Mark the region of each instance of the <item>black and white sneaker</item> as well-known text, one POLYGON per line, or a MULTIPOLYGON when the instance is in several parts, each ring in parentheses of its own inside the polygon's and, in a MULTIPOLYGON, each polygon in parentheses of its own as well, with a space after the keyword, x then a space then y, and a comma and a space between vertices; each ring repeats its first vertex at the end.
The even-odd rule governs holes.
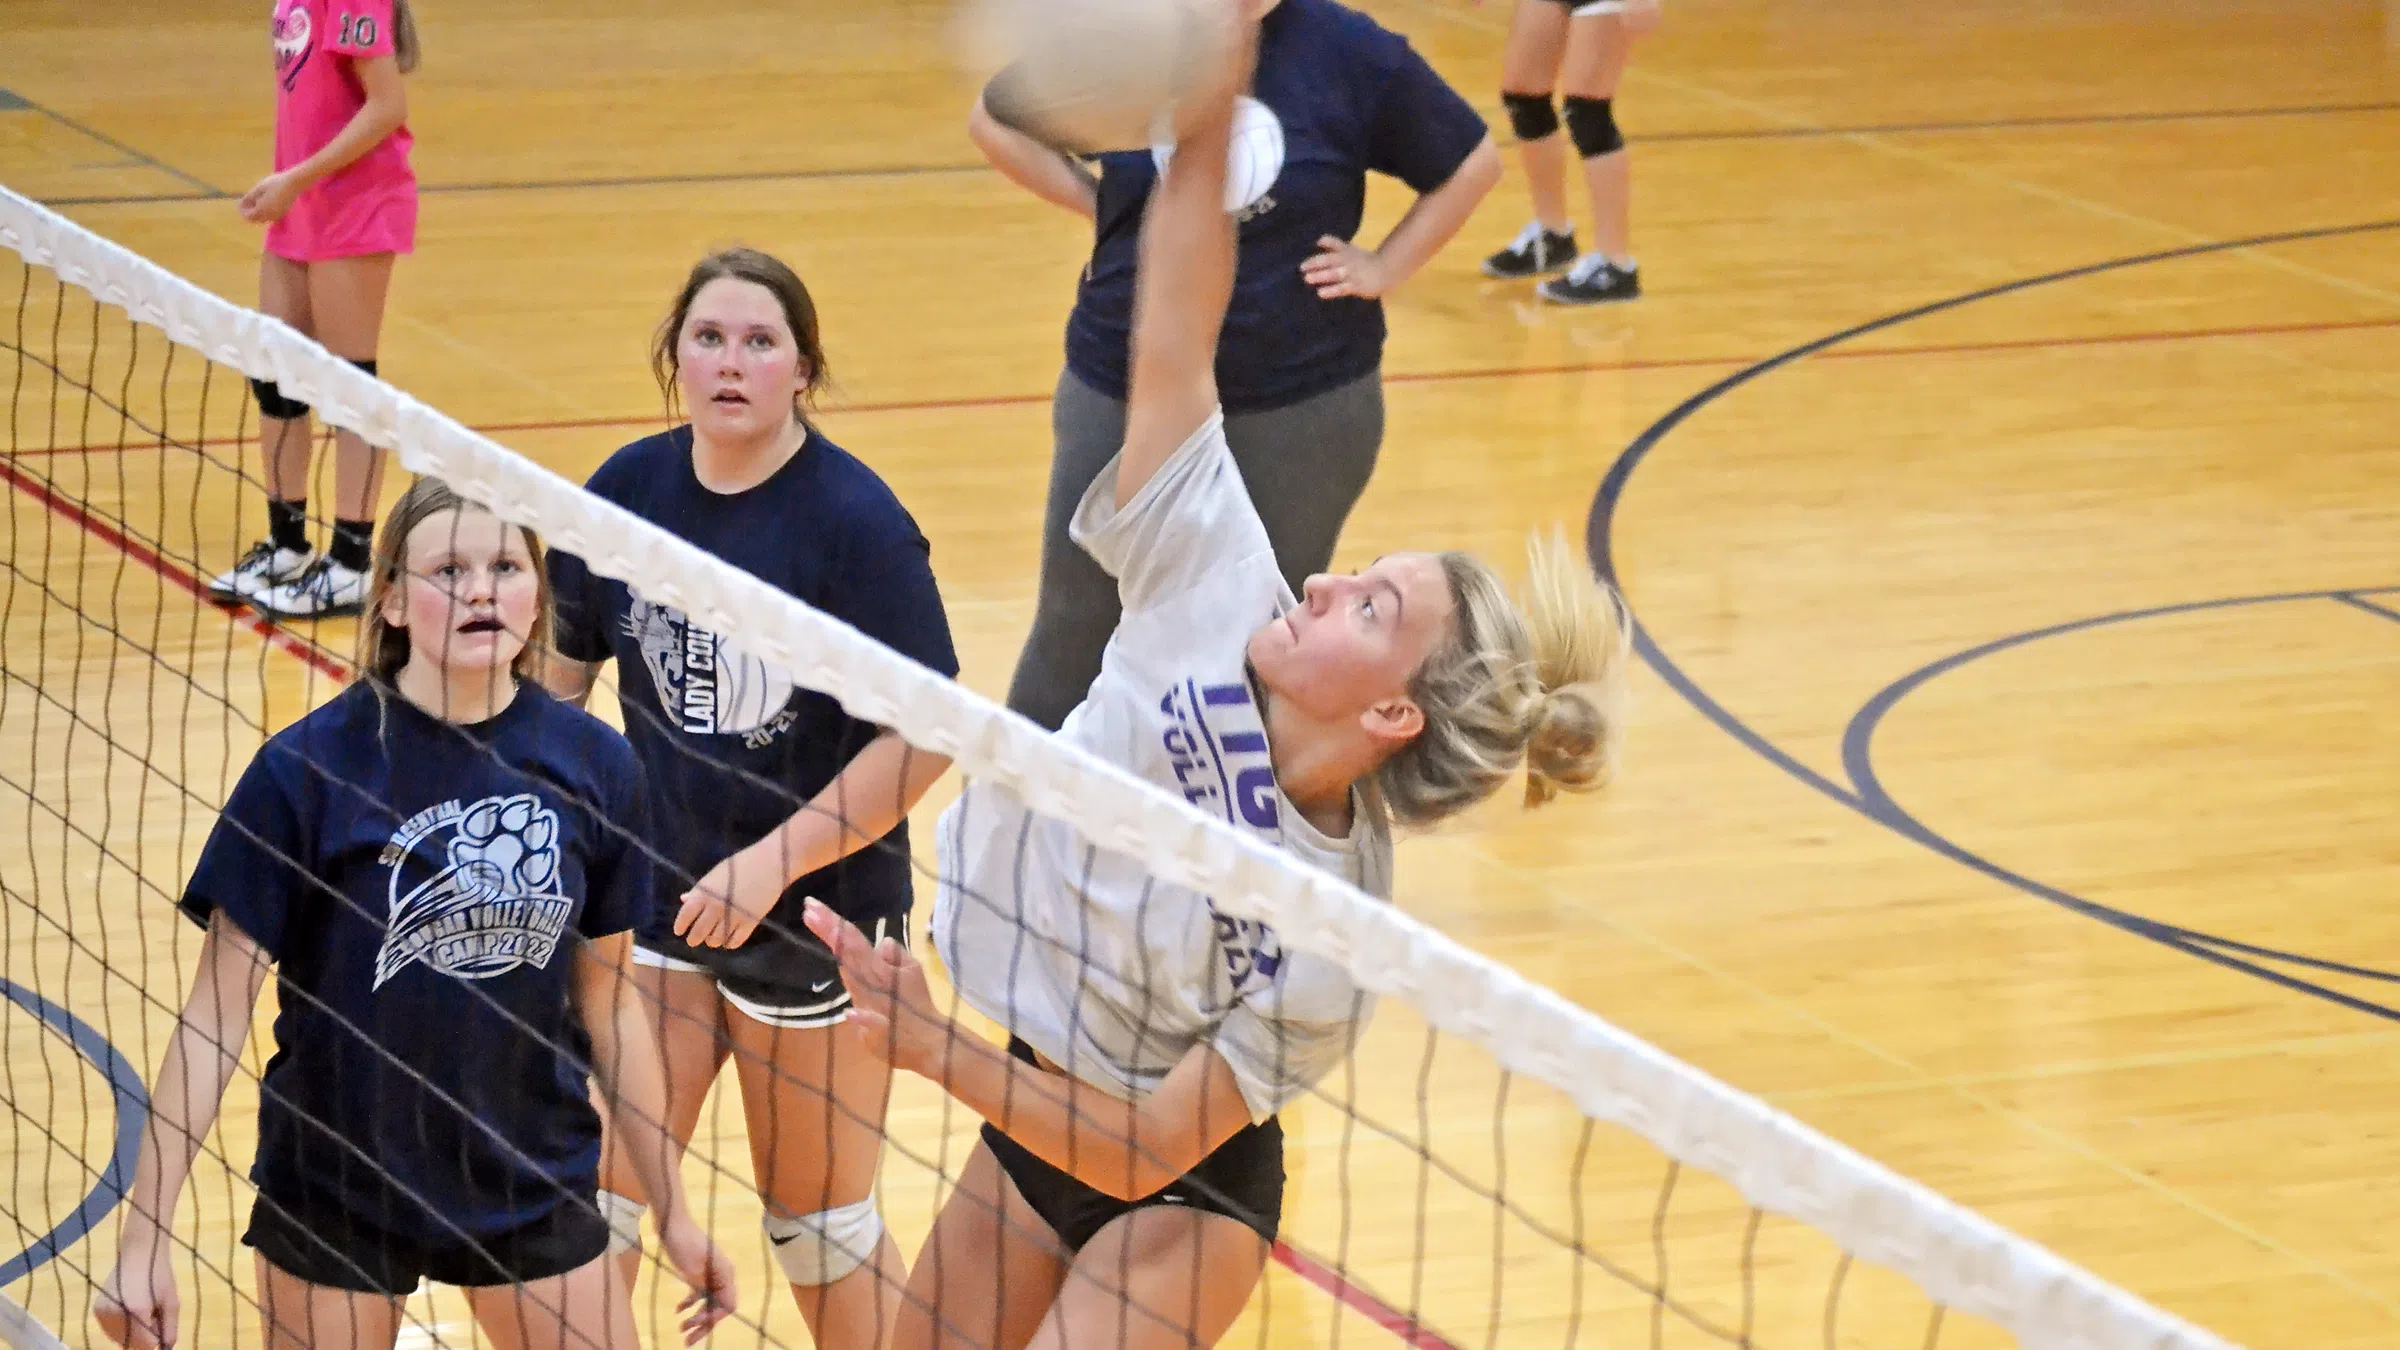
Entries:
POLYGON ((357 615, 363 611, 367 590, 367 576, 325 556, 312 561, 296 578, 264 590, 251 597, 250 605, 260 612, 281 620, 307 620, 357 615))
POLYGON ((1633 267, 1618 267, 1596 252, 1582 259, 1564 276, 1543 282, 1538 288, 1541 299, 1557 304, 1581 306, 1635 300, 1641 295, 1639 272, 1633 267))
POLYGON ((1509 246, 1484 260, 1481 271, 1494 279, 1517 280, 1555 273, 1569 266, 1576 258, 1578 252, 1572 230, 1553 233, 1537 222, 1527 225, 1509 246))
POLYGON ((237 605, 248 603, 263 591, 298 578, 315 557, 313 551, 278 548, 272 541, 263 540, 256 543, 237 562, 234 567, 211 580, 206 587, 210 597, 220 604, 237 605))

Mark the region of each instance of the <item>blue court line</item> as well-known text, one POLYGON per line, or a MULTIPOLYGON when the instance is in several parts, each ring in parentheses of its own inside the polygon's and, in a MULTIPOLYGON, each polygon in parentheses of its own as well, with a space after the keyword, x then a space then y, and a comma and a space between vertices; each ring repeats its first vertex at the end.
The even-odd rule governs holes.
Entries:
POLYGON ((0 1288, 9 1285, 55 1257, 92 1230, 119 1204, 130 1188, 149 1105, 145 1085, 131 1063, 103 1035, 76 1016, 37 993, 0 978, 0 996, 31 1013, 67 1042, 109 1082, 117 1121, 114 1152, 96 1184, 77 1209, 21 1253, 0 1265, 0 1288))
POLYGON ((2333 594, 2331 598, 2380 617, 2400 623, 2400 611, 2364 599, 2363 595, 2392 593, 2387 591, 2352 591, 2333 594))
POLYGON ((2400 1009, 2314 985, 2244 959, 2251 958, 2399 985, 2399 974, 2239 941, 2140 916, 2080 897, 1998 864, 1928 826, 1894 799, 1881 781, 1873 762, 1873 737, 1891 711, 1910 695, 1933 680, 1990 656, 2051 638, 2174 615, 2283 603, 2344 600, 2352 591, 2313 591, 2226 598, 2151 607, 2076 620, 2001 638, 1932 662, 1886 686, 1867 701, 1845 729, 1841 744, 1845 768, 1870 816, 1928 849, 1985 875, 2084 916, 2184 950, 2190 954, 2379 1016, 2400 1021, 2400 1009))
POLYGON ((66 128, 127 155, 141 165, 168 175, 213 198, 230 195, 215 186, 146 154, 132 146, 20 95, 10 94, 22 110, 34 112, 66 128))
POLYGON ((52 209, 92 206, 234 200, 231 193, 211 192, 103 195, 83 197, 39 198, 41 204, 52 209))
MULTIPOLYGON (((1968 121, 1648 132, 1644 143, 1726 143, 1820 139, 1867 135, 1917 135, 2051 129, 2113 125, 2277 118, 2400 112, 2400 101, 2045 116, 1968 121)), ((422 184, 419 191, 429 195, 799 182, 837 179, 919 177, 989 172, 988 164, 977 162, 576 178, 496 180, 422 184)), ((210 186, 110 141, 153 166, 183 179, 202 190, 192 194, 123 195, 45 199, 45 206, 66 207, 232 199, 235 194, 210 186)), ((28 102, 23 105, 104 141, 104 137, 28 102)), ((1513 138, 1502 138, 1502 145, 1515 145, 1513 138)))
MULTIPOLYGON (((2369 978, 2387 978, 2383 973, 2283 954, 2149 920, 2074 897, 1981 860, 1932 833, 1881 795, 1868 764, 1854 762, 1845 736, 1845 773, 1868 775, 1856 785, 1836 782, 1783 750, 1702 689, 1655 640, 1635 616, 1635 650, 1669 687, 1721 730, 1802 784, 1921 846, 1985 873, 2027 894, 2215 964, 2378 1017, 2400 1022, 2400 1011, 2304 980, 2247 958, 2276 959, 2369 978)), ((1808 357, 1868 335, 1992 298, 2136 267, 2254 247, 2332 239, 2400 229, 2400 218, 2348 225, 2284 231, 2133 255, 1997 284, 1878 318, 1787 350, 1727 376, 1685 400, 1638 435, 1609 467, 1597 490, 1587 525, 1587 552, 1600 577, 1624 590, 1614 551, 1614 521, 1634 473, 1674 430, 1729 393, 1808 357)), ((2321 594, 2321 598, 2389 593, 2389 588, 2321 594)))
POLYGON ((35 106, 29 101, 9 90, 0 87, 0 112, 21 111, 31 111, 35 106))
POLYGON ((1642 133, 1642 142, 1717 142, 1788 139, 1816 139, 1864 135, 1904 135, 2052 129, 2133 124, 2302 117, 2400 111, 2400 101, 2371 101, 2351 103, 2038 116, 1974 120, 1837 126, 1642 133))

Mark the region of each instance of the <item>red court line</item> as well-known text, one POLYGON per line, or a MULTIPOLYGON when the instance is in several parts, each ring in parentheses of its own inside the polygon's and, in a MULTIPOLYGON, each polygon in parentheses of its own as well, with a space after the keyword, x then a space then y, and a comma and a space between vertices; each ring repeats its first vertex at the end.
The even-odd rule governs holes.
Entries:
POLYGON ((335 680, 347 682, 352 674, 349 666, 273 624, 245 610, 226 610, 215 604, 199 578, 31 476, 0 458, 0 475, 16 489, 198 599, 205 608, 219 611, 233 626, 250 629, 266 641, 335 680))
MULTIPOLYGON (((1984 354, 2223 339, 2400 329, 2400 317, 2392 318, 2237 326, 1887 347, 1838 348, 1812 355, 1811 361, 1840 361, 1984 354)), ((1386 384, 1430 384, 1579 374, 1740 367, 1757 363, 1756 356, 1700 356, 1688 357, 1387 373, 1386 384)), ((1052 398, 1047 392, 946 399, 906 400, 838 406, 824 410, 832 417, 919 411, 973 410, 1042 405, 1052 398)), ((520 432, 669 426, 664 417, 655 414, 489 423, 471 428, 488 437, 520 432)), ((158 443, 25 449, 2 455, 0 459, 158 449, 158 443)), ((243 445, 247 440, 226 438, 174 444, 179 448, 202 450, 243 445)))
MULTIPOLYGON (((2400 328, 2400 317, 2393 318, 2238 326, 2184 330, 2155 330, 2061 338, 2038 338, 1899 347, 1840 348, 1814 355, 1815 360, 1850 360, 1955 355, 2264 336, 2293 335, 2400 328)), ((1701 356, 1392 373, 1385 376, 1385 384, 1429 384, 1561 375, 1741 367, 1757 363, 1757 356, 1701 356)), ((1051 401, 1047 393, 849 405, 826 409, 828 416, 934 410, 966 410, 1038 405, 1051 401)), ((665 419, 653 415, 636 418, 606 417, 492 424, 475 428, 488 436, 513 432, 612 428, 645 425, 667 426, 665 419)))
POLYGON ((1415 1350, 1461 1350, 1454 1342, 1390 1305, 1338 1272, 1279 1239, 1272 1248, 1274 1259, 1296 1275, 1367 1318, 1415 1350))

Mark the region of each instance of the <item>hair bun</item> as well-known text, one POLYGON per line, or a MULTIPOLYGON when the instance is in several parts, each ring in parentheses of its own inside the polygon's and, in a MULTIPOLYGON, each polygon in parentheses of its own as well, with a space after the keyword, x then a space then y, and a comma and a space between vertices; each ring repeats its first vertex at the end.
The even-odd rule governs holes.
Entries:
POLYGON ((1532 708, 1526 750, 1527 806, 1539 806, 1560 793, 1593 791, 1606 785, 1613 774, 1616 743, 1603 689, 1590 684, 1575 684, 1543 692, 1532 708))

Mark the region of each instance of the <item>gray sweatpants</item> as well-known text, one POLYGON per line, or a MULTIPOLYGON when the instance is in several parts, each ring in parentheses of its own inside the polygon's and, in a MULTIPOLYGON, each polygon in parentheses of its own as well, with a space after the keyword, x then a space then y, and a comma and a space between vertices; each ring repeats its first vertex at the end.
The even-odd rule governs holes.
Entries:
MULTIPOLYGON (((1100 668, 1102 652, 1122 613, 1114 581, 1067 535, 1071 517, 1089 485, 1122 447, 1127 406, 1091 388, 1071 373, 1061 373, 1053 406, 1054 454, 1048 491, 1037 612, 1007 695, 1010 708, 1053 730, 1084 697, 1100 668)), ((1227 442, 1295 595, 1306 577, 1326 569, 1345 519, 1371 478, 1385 426, 1380 372, 1295 404, 1270 411, 1227 416, 1227 442)))

